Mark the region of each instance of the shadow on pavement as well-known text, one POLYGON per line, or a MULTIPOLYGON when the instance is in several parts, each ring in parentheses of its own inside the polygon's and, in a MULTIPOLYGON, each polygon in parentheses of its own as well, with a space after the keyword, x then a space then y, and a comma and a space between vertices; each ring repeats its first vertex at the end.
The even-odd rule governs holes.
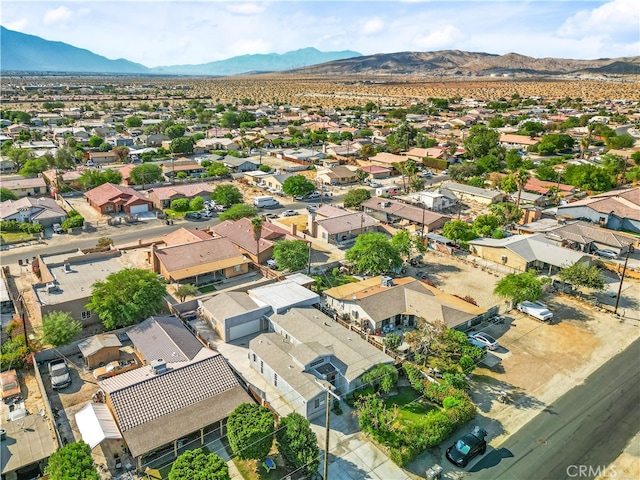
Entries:
POLYGON ((467 471, 472 472, 477 472, 497 466, 503 459, 508 458, 512 458, 514 457, 513 453, 509 450, 505 448, 501 448, 499 449, 493 450, 488 453, 484 456, 475 464, 467 471))

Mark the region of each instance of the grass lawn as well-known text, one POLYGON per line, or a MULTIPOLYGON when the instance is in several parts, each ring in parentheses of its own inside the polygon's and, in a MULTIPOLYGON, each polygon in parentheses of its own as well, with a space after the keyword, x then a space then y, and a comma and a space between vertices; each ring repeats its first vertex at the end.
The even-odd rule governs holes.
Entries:
POLYGON ((1 235, 3 242, 10 243, 15 243, 32 240, 35 238, 34 235, 22 232, 3 232, 1 235))
POLYGON ((387 408, 391 408, 394 405, 398 405, 400 419, 414 423, 418 423, 422 420, 424 415, 430 411, 437 408, 436 406, 431 404, 423 398, 417 401, 415 400, 422 396, 416 390, 409 386, 404 387, 398 387, 398 394, 384 399, 384 403, 387 408))
POLYGON ((246 480, 280 480, 290 475, 292 480, 302 479, 306 477, 298 472, 293 475, 294 467, 284 463, 284 459, 277 453, 269 455, 275 462, 278 467, 267 472, 263 466, 262 461, 252 460, 241 460, 235 457, 233 461, 241 475, 246 480))
POLYGON ((216 291, 216 289, 214 285, 205 285, 207 286, 198 287, 198 292, 199 290, 200 294, 210 293, 211 292, 216 291))
POLYGON ((313 278, 318 280, 321 282, 323 290, 350 283, 360 281, 356 278, 351 276, 345 275, 340 275, 336 276, 330 275, 324 276, 314 276, 313 278))

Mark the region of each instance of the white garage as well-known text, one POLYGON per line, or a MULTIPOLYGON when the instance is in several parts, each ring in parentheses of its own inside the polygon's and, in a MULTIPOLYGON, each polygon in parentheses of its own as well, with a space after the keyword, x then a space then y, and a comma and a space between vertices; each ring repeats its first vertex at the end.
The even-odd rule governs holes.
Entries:
POLYGON ((144 204, 140 205, 134 205, 130 207, 130 214, 133 215, 143 213, 147 213, 149 210, 149 205, 147 204, 144 204))

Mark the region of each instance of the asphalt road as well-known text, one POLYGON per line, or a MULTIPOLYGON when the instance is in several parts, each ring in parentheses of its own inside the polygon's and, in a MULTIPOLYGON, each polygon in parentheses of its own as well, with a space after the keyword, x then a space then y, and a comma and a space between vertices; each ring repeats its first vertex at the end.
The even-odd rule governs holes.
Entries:
MULTIPOLYGON (((116 246, 135 242, 140 239, 144 240, 156 238, 181 228, 197 228, 201 229, 221 223, 217 216, 207 220, 180 220, 169 226, 161 221, 156 220, 142 221, 138 223, 110 227, 106 230, 101 230, 99 236, 106 236, 112 239, 116 246)), ((51 238, 46 238, 43 243, 30 245, 18 246, 0 252, 0 264, 5 265, 17 264, 19 259, 25 260, 40 254, 55 254, 73 249, 95 247, 98 236, 90 232, 74 235, 55 235, 51 238)), ((297 202, 272 209, 262 209, 259 213, 274 213, 279 214, 287 209, 303 210, 309 205, 320 205, 320 199, 315 199, 297 202)), ((337 203, 341 204, 344 193, 329 197, 325 195, 322 199, 323 203, 337 203)))
POLYGON ((636 339, 628 348, 613 358, 586 379, 584 383, 573 388, 508 439, 497 450, 491 450, 477 463, 470 467, 468 476, 475 479, 543 480, 592 479, 602 474, 604 478, 620 478, 622 474, 609 467, 610 463, 618 457, 632 437, 640 431, 640 351, 640 339, 636 339))

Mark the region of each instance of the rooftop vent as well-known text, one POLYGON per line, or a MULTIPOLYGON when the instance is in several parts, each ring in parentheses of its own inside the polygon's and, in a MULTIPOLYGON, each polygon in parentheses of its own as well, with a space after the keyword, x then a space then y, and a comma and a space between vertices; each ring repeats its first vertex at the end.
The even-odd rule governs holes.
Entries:
POLYGON ((152 370, 154 374, 158 375, 166 372, 167 370, 166 362, 165 360, 160 358, 160 359, 153 360, 151 363, 152 370))
POLYGON ((51 283, 47 283, 46 286, 47 293, 50 293, 58 291, 59 289, 58 285, 52 282, 51 283))
POLYGON ((381 285, 384 287, 389 287, 394 286, 394 283, 392 278, 388 276, 383 276, 381 281, 381 285))
POLYGON ((67 273, 72 273, 71 267, 70 263, 64 263, 64 272, 67 273))

